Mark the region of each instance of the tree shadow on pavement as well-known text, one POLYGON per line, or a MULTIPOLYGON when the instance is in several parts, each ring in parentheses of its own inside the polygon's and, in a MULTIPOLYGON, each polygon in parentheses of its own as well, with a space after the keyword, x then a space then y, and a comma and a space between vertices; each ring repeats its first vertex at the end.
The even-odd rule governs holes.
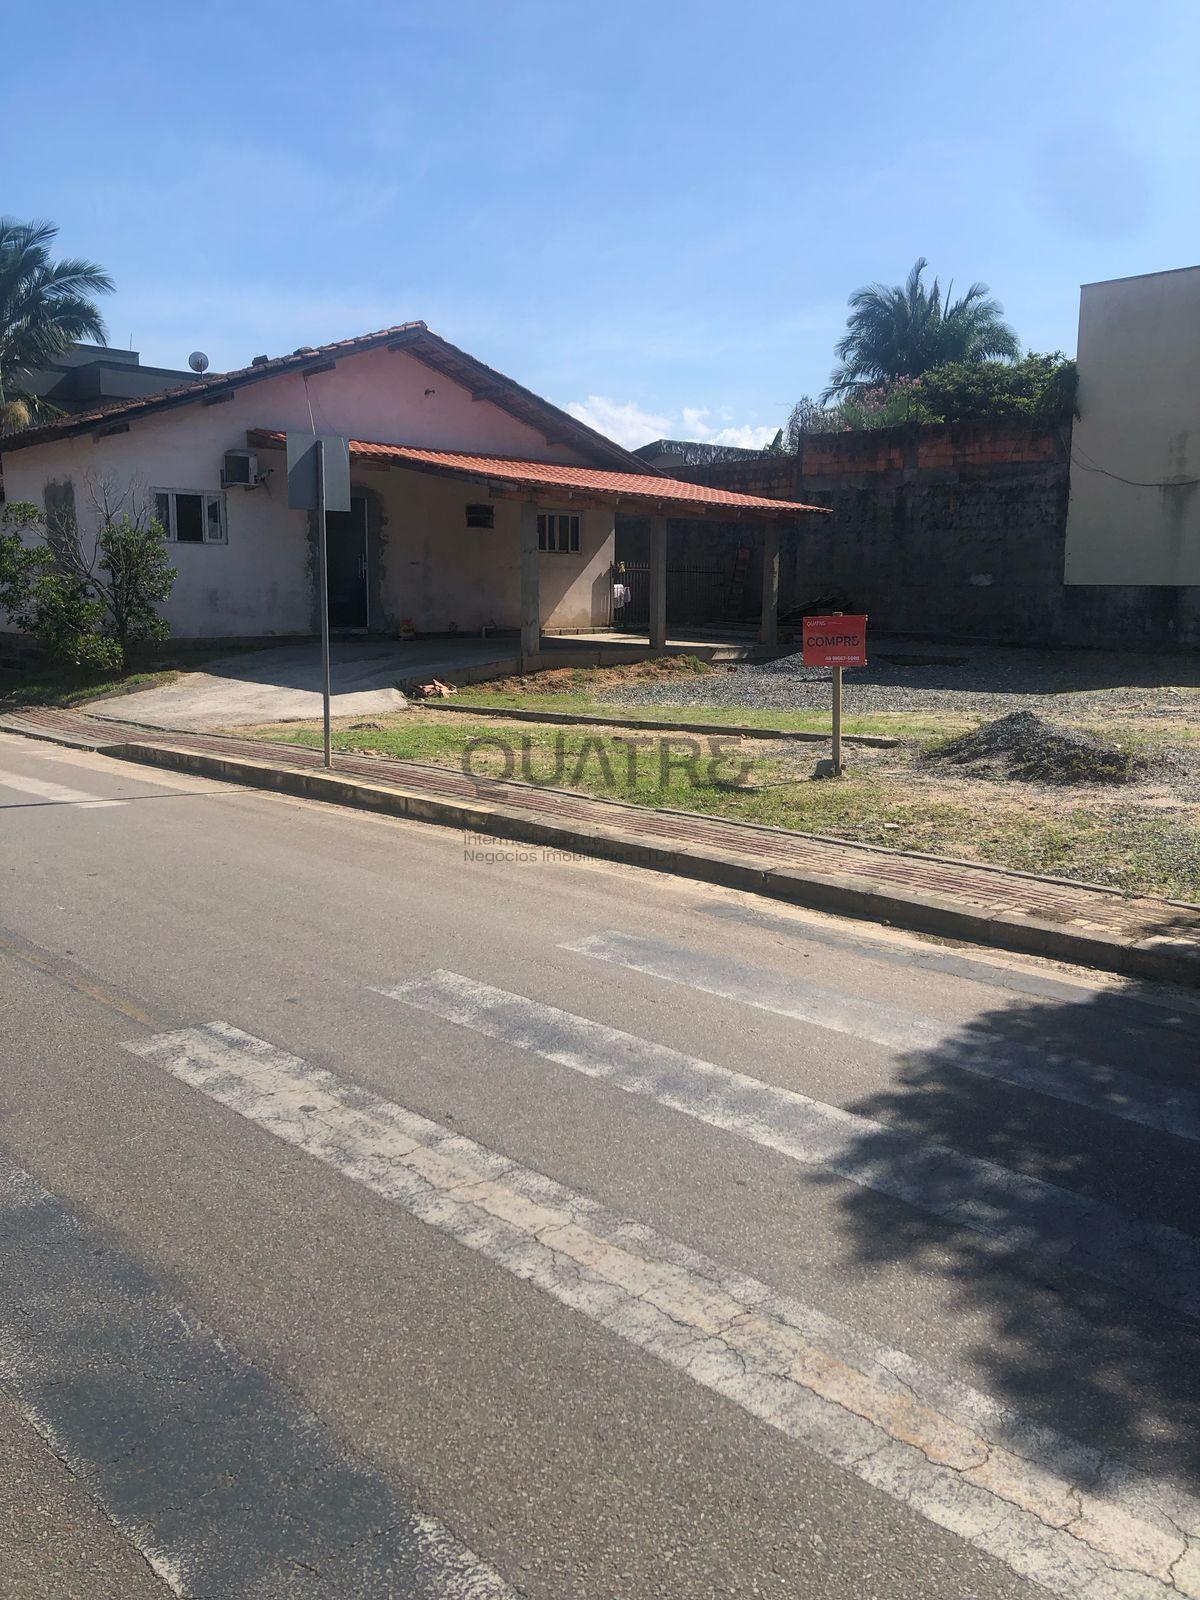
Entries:
MULTIPOLYGON (((846 1186, 839 1203, 847 1242, 856 1264, 915 1272, 935 1286, 938 1300, 956 1321, 951 1336, 968 1365, 962 1374, 1006 1404, 1145 1469, 1170 1475, 1194 1490, 1200 1483, 1200 1322, 1139 1293, 954 1226, 907 1205, 883 1202, 872 1189, 846 1186)), ((850 1103, 846 1109, 924 1142, 985 1159, 1147 1221, 1168 1225, 1200 1240, 1200 1142, 981 1075, 1034 1055, 1067 1077, 1081 1073, 1093 1086, 1107 1065, 1122 1076, 1102 1089, 1114 1112, 1132 1076, 1143 1099, 1200 1096, 1200 1012, 1160 1010, 1137 1000, 1149 992, 1133 986, 1060 1003, 1021 1000, 981 1014, 936 1047, 906 1053, 891 1086, 850 1103)), ((904 1180, 909 1163, 892 1138, 863 1131, 850 1154, 890 1183, 904 1180)))

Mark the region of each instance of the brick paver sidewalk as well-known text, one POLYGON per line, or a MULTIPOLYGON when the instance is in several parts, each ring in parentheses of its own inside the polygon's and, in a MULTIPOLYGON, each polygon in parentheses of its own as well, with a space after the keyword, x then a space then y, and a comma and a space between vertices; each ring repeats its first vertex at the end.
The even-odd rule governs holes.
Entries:
MULTIPOLYGON (((764 868, 861 882, 873 891, 952 902, 990 916, 1017 915, 1134 944, 1161 939, 1200 951, 1200 906, 1143 897, 1009 871, 698 815, 633 806, 515 782, 476 778, 457 770, 379 757, 336 754, 334 774, 457 803, 474 801, 514 814, 632 836, 654 846, 736 856, 764 868)), ((31 710, 0 719, 10 730, 59 734, 101 749, 127 743, 196 751, 309 771, 322 768, 320 752, 305 747, 239 737, 151 730, 71 711, 31 710)))

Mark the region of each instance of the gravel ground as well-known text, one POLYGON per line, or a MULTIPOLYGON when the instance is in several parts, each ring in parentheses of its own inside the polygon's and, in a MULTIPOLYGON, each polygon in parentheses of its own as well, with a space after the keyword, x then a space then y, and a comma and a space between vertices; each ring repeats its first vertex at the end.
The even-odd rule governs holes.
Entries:
MULTIPOLYGON (((1142 718, 1200 715, 1200 653, 1159 655, 1094 651, 1058 652, 976 647, 926 646, 880 638, 871 642, 871 666, 846 672, 846 714, 881 712, 934 712, 997 716, 1016 710, 1035 710, 1044 715, 1087 718, 1130 715, 1142 718)), ((600 695, 602 699, 627 705, 714 706, 796 710, 829 708, 832 684, 828 670, 804 667, 798 654, 763 664, 742 664, 708 674, 633 682, 600 695)))

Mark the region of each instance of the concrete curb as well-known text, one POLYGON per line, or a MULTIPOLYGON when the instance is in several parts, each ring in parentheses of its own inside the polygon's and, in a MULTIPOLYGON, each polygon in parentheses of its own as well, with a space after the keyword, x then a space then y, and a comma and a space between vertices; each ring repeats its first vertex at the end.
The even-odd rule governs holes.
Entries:
MULTIPOLYGON (((453 704, 441 700, 415 701, 418 706, 459 714, 538 723, 607 727, 668 733, 718 735, 739 738, 829 744, 830 734, 790 730, 772 730, 748 725, 696 723, 674 723, 582 713, 572 713, 453 704)), ((901 741, 886 736, 854 735, 843 735, 843 743, 878 748, 896 748, 901 741)))
POLYGON ((479 799, 460 801, 328 772, 126 740, 98 746, 102 753, 118 758, 411 820, 464 828, 527 844, 535 844, 745 890, 813 909, 1137 977, 1200 987, 1200 950, 1194 942, 1162 936, 1131 943, 1104 930, 1076 928, 1015 912, 977 909, 937 894, 875 887, 859 878, 772 866, 757 857, 711 848, 660 843, 609 827, 557 820, 479 799))

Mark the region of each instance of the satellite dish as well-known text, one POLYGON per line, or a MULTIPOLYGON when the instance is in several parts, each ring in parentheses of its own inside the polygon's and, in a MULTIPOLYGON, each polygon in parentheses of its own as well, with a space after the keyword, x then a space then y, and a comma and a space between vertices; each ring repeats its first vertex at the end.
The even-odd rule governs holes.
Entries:
POLYGON ((188 364, 191 370, 198 374, 203 374, 209 366, 209 357, 201 351, 193 351, 188 358, 188 364))

